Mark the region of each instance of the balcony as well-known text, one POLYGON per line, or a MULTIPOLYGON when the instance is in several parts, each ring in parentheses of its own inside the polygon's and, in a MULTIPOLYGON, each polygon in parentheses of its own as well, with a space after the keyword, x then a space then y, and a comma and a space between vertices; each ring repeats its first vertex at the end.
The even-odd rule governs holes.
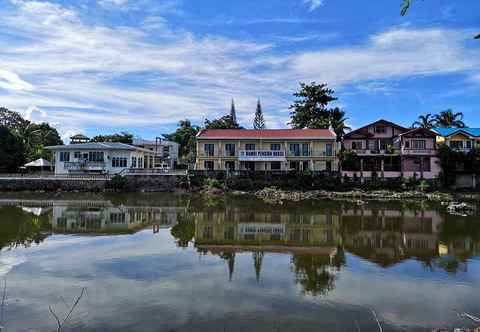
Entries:
POLYGON ((78 162, 65 162, 64 164, 64 168, 70 171, 94 171, 105 170, 106 164, 105 162, 96 162, 84 161, 80 161, 78 162))
POLYGON ((403 148, 402 151, 402 155, 413 155, 411 156, 418 155, 424 155, 429 156, 438 154, 436 149, 411 149, 403 148))
POLYGON ((239 153, 239 160, 242 161, 286 161, 286 155, 285 151, 281 150, 240 150, 239 153))
POLYGON ((398 155, 401 151, 395 148, 393 150, 379 149, 355 149, 349 150, 356 153, 356 155, 361 156, 374 156, 379 155, 377 156, 384 155, 398 155))

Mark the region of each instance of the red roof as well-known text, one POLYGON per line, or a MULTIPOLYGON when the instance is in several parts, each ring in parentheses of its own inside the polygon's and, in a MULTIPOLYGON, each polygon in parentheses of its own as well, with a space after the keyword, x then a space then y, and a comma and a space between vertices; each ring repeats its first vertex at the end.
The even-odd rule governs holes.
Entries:
POLYGON ((197 136, 199 138, 275 138, 336 138, 336 135, 328 129, 271 129, 259 130, 237 129, 206 129, 199 132, 197 136))

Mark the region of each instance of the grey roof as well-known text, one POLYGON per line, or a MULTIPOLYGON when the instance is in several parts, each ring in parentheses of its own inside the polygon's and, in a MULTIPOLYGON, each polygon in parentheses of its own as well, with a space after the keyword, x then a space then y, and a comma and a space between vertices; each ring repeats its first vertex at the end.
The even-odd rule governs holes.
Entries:
POLYGON ((137 151, 141 151, 151 153, 153 152, 150 150, 137 147, 128 144, 116 142, 93 142, 87 143, 64 145, 49 146, 44 149, 51 150, 67 150, 71 151, 84 150, 118 150, 137 151))
POLYGON ((31 162, 24 165, 26 167, 50 167, 51 165, 51 163, 47 160, 41 158, 31 162))
MULTIPOLYGON (((156 145, 156 141, 152 140, 148 140, 135 138, 133 140, 133 145, 156 145)), ((165 140, 163 139, 159 141, 159 145, 179 145, 177 142, 165 140)))

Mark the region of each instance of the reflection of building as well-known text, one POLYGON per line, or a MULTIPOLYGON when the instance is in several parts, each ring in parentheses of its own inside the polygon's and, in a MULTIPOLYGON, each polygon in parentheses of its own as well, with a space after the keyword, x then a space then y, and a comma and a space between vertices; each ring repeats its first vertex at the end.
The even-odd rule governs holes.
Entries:
POLYGON ((262 246, 262 251, 309 252, 331 252, 340 243, 339 224, 338 216, 315 214, 299 214, 275 212, 241 212, 228 209, 224 211, 213 211, 199 212, 195 214, 196 227, 195 232, 195 242, 198 248, 203 248, 209 246, 229 246, 240 250, 262 246))
POLYGON ((392 265, 412 256, 429 260, 438 255, 438 234, 442 218, 436 211, 422 211, 418 212, 397 210, 371 210, 363 209, 347 210, 342 212, 342 225, 346 231, 344 242, 346 248, 353 253, 384 266, 392 265))
POLYGON ((92 207, 89 208, 77 206, 60 205, 53 207, 53 215, 52 226, 54 230, 58 232, 77 233, 126 233, 133 232, 153 224, 155 229, 171 227, 177 223, 177 215, 178 209, 174 207, 140 207, 118 206, 92 207))

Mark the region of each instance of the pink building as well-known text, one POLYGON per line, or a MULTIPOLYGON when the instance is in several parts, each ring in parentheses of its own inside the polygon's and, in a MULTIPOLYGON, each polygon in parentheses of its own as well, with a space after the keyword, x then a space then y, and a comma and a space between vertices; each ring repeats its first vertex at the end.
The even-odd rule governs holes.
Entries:
POLYGON ((371 178, 374 173, 380 178, 413 177, 432 179, 438 177, 441 170, 439 160, 437 156, 436 138, 437 134, 430 130, 422 128, 409 129, 385 120, 380 120, 344 135, 343 146, 346 153, 342 165, 342 175, 350 177, 371 178))

